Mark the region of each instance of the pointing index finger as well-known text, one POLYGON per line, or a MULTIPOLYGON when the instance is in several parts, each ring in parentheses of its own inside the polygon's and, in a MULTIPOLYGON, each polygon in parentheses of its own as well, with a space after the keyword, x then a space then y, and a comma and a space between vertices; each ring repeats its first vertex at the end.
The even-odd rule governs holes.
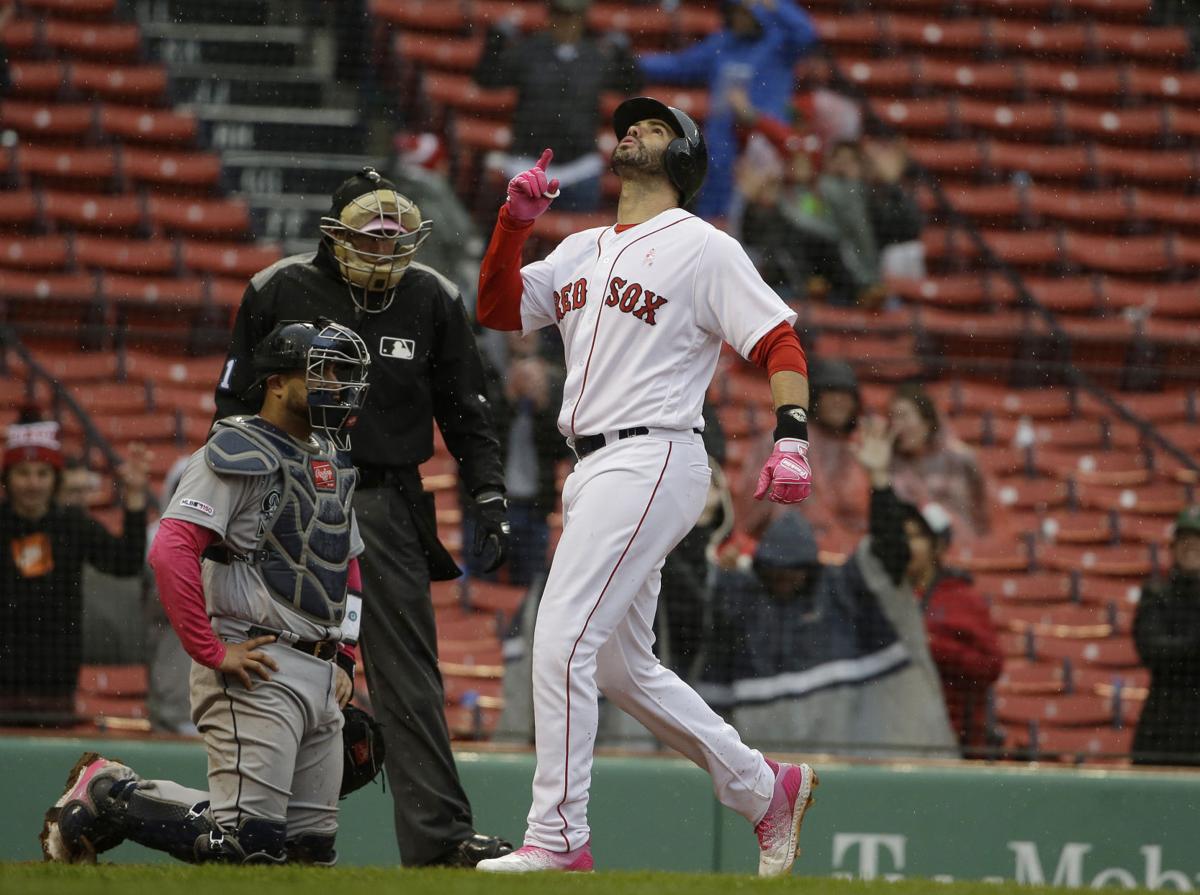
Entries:
POLYGON ((545 171, 548 165, 553 158, 553 150, 549 148, 546 148, 536 164, 536 167, 544 171, 545 171))

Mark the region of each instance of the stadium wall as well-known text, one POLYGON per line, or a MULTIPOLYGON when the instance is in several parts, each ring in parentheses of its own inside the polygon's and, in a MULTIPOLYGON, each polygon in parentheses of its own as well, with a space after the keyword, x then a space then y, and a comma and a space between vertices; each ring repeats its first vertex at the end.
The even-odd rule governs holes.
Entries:
MULTIPOLYGON (((798 873, 870 878, 891 877, 993 878, 1062 885, 1200 889, 1200 852, 1196 848, 1200 799, 1200 773, 900 764, 856 765, 821 762, 817 802, 806 825, 798 873)), ((747 824, 715 803, 705 774, 685 761, 667 758, 600 757, 595 766, 592 809, 593 847, 599 868, 753 873, 757 858, 754 838, 747 824)), ((0 860, 37 860, 43 811, 59 796, 66 773, 83 750, 94 750, 129 763, 144 776, 168 778, 203 787, 206 758, 198 743, 5 737, 0 738, 0 766, 9 774, 9 791, 20 794, 0 816, 0 860)), ((515 836, 523 830, 533 766, 531 755, 458 751, 457 758, 481 830, 515 836)), ((388 865, 398 860, 392 833, 391 794, 374 785, 343 801, 339 851, 346 865, 388 865)), ((106 855, 116 862, 161 861, 165 857, 128 843, 106 855)))

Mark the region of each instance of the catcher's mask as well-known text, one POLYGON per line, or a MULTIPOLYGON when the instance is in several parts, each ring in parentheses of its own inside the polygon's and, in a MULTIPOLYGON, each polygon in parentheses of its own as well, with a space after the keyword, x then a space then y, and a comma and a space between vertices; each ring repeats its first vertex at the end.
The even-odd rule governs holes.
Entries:
POLYGON ((325 319, 320 319, 314 323, 287 322, 277 325, 260 344, 255 352, 254 363, 260 381, 274 373, 304 370, 310 421, 313 428, 324 433, 340 451, 350 449, 350 430, 354 425, 368 389, 367 377, 370 360, 368 349, 360 337, 350 329, 325 319))
POLYGON ((321 232, 328 241, 340 273, 356 306, 367 313, 378 313, 390 306, 397 286, 420 245, 431 234, 432 222, 421 218, 420 210, 414 202, 396 191, 394 185, 369 166, 346 181, 333 193, 330 214, 321 219, 321 232))

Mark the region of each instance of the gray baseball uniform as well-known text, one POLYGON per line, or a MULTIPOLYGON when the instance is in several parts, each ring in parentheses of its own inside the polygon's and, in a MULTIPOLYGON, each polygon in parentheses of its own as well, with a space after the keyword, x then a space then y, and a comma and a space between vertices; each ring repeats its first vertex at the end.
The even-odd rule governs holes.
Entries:
MULTIPOLYGON (((190 522, 215 532, 220 541, 206 551, 202 569, 206 608, 216 635, 230 644, 247 640, 263 629, 279 633, 280 641, 259 648, 279 664, 269 681, 257 680, 249 690, 234 676, 194 662, 190 678, 192 718, 204 738, 208 756, 208 794, 167 781, 140 781, 129 813, 149 817, 206 814, 219 828, 216 835, 234 836, 245 853, 280 854, 285 834, 289 857, 296 842, 320 843, 318 862, 332 862, 342 764, 342 714, 335 698, 335 663, 311 653, 312 642, 342 640, 348 562, 364 550, 351 507, 356 473, 327 440, 316 435, 302 443, 258 417, 236 417, 221 421, 206 446, 191 457, 163 518, 190 522)), ((161 825, 131 839, 175 852, 193 831, 183 830, 180 843, 163 840, 167 828, 161 825)))

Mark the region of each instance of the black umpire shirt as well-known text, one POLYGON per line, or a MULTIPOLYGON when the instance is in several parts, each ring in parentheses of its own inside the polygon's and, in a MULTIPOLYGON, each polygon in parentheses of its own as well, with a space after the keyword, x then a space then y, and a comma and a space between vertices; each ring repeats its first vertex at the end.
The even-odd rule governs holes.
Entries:
POLYGON ((285 258, 253 276, 246 290, 235 323, 229 352, 216 392, 217 417, 258 412, 262 387, 249 391, 256 378, 252 365, 253 348, 281 321, 313 321, 322 316, 356 331, 370 351, 369 391, 352 434, 352 460, 360 469, 414 467, 433 456, 433 422, 435 418, 470 494, 492 489, 503 491, 503 465, 485 387, 483 368, 469 321, 455 285, 434 270, 413 262, 401 279, 391 305, 380 313, 365 313, 355 305, 327 246, 323 242, 316 252, 285 258))

